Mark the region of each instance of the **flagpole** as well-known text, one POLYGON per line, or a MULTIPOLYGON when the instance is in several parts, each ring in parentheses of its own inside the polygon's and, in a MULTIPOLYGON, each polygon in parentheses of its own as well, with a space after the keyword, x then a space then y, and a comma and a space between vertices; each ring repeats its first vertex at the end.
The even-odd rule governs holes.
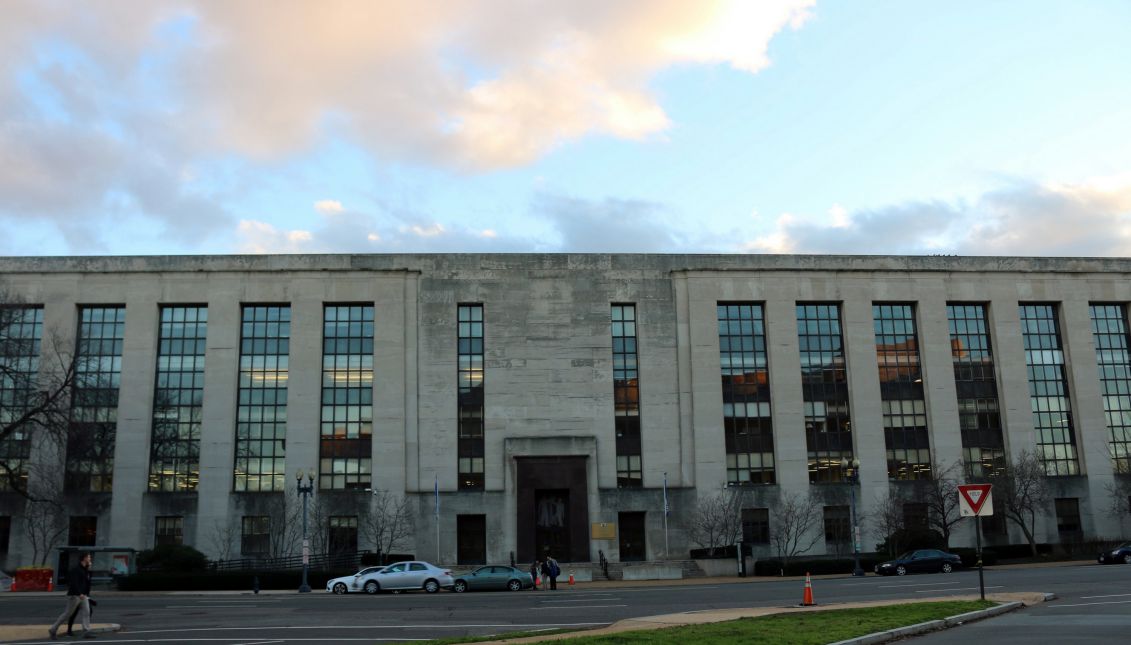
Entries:
POLYGON ((667 491, 667 473, 663 472, 663 522, 665 545, 665 550, 664 557, 666 560, 669 556, 668 521, 669 507, 667 491))

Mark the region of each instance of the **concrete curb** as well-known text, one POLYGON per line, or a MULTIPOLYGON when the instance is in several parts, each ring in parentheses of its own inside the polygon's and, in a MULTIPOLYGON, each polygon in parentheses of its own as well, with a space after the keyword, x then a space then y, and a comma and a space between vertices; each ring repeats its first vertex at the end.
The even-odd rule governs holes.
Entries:
MULTIPOLYGON (((829 645, 874 645, 930 632, 937 631, 993 617, 1019 609, 1025 606, 1023 602, 1015 601, 977 611, 965 613, 939 620, 935 620, 876 633, 837 642, 829 645)), ((1049 595, 1055 598, 1055 594, 1045 594, 1045 601, 1049 600, 1049 595)))

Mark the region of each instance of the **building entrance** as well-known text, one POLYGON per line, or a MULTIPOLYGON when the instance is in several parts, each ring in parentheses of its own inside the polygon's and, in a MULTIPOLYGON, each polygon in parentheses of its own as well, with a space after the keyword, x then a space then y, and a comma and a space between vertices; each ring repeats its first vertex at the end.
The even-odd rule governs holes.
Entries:
POLYGON ((526 563, 551 555, 560 562, 582 562, 591 560, 589 552, 586 457, 564 457, 517 457, 517 560, 526 563))

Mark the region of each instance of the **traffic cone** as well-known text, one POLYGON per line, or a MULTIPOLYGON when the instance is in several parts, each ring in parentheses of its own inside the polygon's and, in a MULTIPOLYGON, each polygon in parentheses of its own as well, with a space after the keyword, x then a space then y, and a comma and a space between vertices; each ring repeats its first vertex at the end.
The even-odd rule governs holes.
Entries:
POLYGON ((53 592, 54 588, 53 579, 49 578, 47 582, 47 591, 49 592, 53 592))
POLYGON ((812 585, 809 572, 806 573, 803 598, 801 606, 814 606, 815 604, 813 596, 812 585))
POLYGON ((573 586, 575 583, 574 575, 572 571, 569 573, 568 580, 568 585, 573 586))
POLYGON ((537 589, 542 585, 542 580, 540 576, 540 575, 536 577, 534 585, 536 590, 537 589))

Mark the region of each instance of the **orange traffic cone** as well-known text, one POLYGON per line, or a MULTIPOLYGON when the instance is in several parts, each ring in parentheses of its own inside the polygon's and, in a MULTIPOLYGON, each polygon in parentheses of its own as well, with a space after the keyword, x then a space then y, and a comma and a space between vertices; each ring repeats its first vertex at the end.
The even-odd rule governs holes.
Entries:
POLYGON ((812 585, 809 572, 806 573, 803 597, 801 605, 804 606, 814 606, 815 604, 813 596, 812 585))
POLYGON ((535 582, 534 583, 535 589, 537 589, 541 586, 542 582, 540 575, 535 578, 535 582))
POLYGON ((572 586, 575 584, 574 575, 571 571, 568 577, 568 585, 572 586))
POLYGON ((49 592, 53 592, 54 590, 53 579, 49 577, 47 584, 47 591, 49 592))

